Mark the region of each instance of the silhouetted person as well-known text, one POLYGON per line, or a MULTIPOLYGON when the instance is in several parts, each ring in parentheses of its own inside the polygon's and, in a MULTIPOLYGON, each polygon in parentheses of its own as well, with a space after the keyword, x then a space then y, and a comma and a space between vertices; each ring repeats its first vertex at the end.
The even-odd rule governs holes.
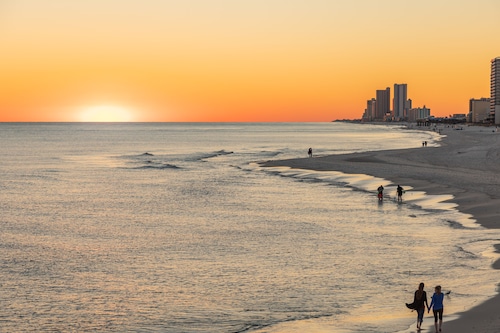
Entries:
POLYGON ((397 187, 397 200, 398 202, 402 202, 403 189, 399 184, 397 187))
POLYGON ((427 300, 427 295, 425 291, 424 290, 424 283, 420 283, 419 286, 418 290, 415 291, 414 298, 414 303, 413 301, 414 308, 417 312, 417 330, 420 330, 423 320, 424 313, 425 311, 425 307, 429 308, 429 306, 427 300))
POLYGON ((379 201, 382 201, 383 199, 383 193, 384 187, 381 185, 380 185, 377 190, 378 194, 377 196, 378 196, 379 201))
POLYGON ((441 285, 440 287, 439 285, 435 287, 435 291, 431 299, 431 303, 428 307, 428 311, 429 313, 431 308, 433 309, 434 319, 435 331, 436 333, 441 332, 442 328, 443 316, 443 311, 444 307, 443 305, 444 295, 441 291, 441 285), (438 321, 439 318, 439 323, 438 321))

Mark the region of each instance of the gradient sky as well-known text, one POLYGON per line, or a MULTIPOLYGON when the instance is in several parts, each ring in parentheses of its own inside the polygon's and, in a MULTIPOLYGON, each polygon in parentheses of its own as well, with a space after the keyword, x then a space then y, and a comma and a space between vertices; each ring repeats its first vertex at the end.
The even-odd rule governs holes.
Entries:
POLYGON ((500 1, 496 0, 224 0, 0 0, 0 121, 322 121, 361 117, 368 99, 375 97, 375 90, 390 87, 392 92, 394 83, 406 83, 414 106, 428 106, 434 116, 445 116, 455 113, 467 113, 469 98, 489 97, 490 59, 500 56, 500 1))

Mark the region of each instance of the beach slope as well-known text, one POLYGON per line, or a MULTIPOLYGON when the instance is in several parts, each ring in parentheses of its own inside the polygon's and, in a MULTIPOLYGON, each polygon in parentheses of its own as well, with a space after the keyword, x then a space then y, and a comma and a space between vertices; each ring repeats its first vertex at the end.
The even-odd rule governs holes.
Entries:
MULTIPOLYGON (((442 129, 443 139, 439 147, 425 147, 410 149, 381 151, 339 155, 271 161, 260 163, 264 167, 285 166, 293 168, 323 171, 338 171, 350 174, 366 174, 385 179, 393 183, 411 187, 415 190, 423 191, 430 195, 453 194, 452 201, 457 204, 460 211, 472 215, 478 223, 487 228, 500 228, 500 133, 489 127, 464 127, 460 130, 447 127, 442 129)), ((497 296, 461 315, 459 319, 447 322, 445 327, 447 332, 461 333, 480 332, 500 332, 500 316, 497 309, 500 308, 500 296, 497 296)), ((495 262, 495 268, 500 268, 500 262, 495 262)))

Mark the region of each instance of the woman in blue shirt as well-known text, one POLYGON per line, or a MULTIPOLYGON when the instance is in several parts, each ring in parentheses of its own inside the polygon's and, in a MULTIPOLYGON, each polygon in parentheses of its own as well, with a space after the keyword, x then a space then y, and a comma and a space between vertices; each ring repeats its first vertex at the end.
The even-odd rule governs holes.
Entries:
POLYGON ((441 332, 443 313, 444 306, 443 305, 444 295, 441 291, 441 285, 440 287, 439 285, 435 287, 435 291, 431 299, 431 303, 429 307, 428 308, 428 313, 432 307, 433 311, 435 324, 435 331, 437 332, 441 332), (439 319, 439 324, 438 321, 438 317, 439 319))

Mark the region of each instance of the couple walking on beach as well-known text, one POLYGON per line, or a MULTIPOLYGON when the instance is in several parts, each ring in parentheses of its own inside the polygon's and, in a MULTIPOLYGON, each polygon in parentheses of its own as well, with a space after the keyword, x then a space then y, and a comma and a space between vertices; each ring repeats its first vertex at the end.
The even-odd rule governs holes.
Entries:
POLYGON ((441 332, 442 330, 443 313, 444 307, 443 305, 444 295, 441 291, 441 286, 436 286, 435 291, 431 299, 431 303, 429 306, 427 299, 427 295, 424 289, 424 283, 420 283, 418 288, 415 292, 414 296, 414 300, 412 304, 406 304, 409 308, 417 310, 417 330, 421 330, 421 328, 425 310, 426 306, 429 314, 431 308, 433 309, 434 319, 435 332, 441 332))

